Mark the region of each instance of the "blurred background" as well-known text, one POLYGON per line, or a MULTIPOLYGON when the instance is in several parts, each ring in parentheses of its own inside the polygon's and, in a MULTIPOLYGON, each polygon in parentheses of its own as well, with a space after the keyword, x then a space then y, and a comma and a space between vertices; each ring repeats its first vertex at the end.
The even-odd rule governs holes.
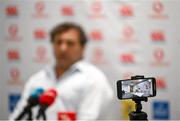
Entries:
MULTIPOLYGON (((133 75, 144 75, 147 77, 152 76, 157 79, 157 96, 153 98, 149 98, 149 102, 143 103, 143 110, 147 112, 149 119, 159 120, 180 119, 180 96, 179 92, 180 86, 179 82, 180 76, 180 22, 179 24, 180 16, 180 1, 176 0, 26 0, 1 0, 0 3, 0 77, 0 119, 7 119, 10 113, 12 112, 21 96, 21 93, 24 85, 30 76, 54 61, 52 54, 51 46, 49 40, 49 31, 57 24, 66 21, 75 22, 81 25, 85 30, 89 39, 88 47, 86 48, 85 59, 99 67, 107 76, 116 95, 116 84, 117 80, 130 78, 133 75)), ((115 98, 114 103, 117 107, 112 107, 114 111, 114 119, 128 119, 128 112, 134 109, 134 104, 131 100, 121 101, 115 98)))

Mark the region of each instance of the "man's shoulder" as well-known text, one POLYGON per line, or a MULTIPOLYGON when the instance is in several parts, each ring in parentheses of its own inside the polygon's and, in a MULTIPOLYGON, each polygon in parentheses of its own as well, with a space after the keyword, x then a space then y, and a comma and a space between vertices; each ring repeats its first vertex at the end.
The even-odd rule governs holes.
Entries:
POLYGON ((81 68, 81 71, 88 75, 93 75, 105 77, 105 75, 102 70, 99 69, 99 68, 92 64, 88 62, 82 62, 81 66, 82 64, 81 68))
POLYGON ((110 81, 109 83, 108 79, 104 73, 104 72, 99 69, 99 68, 92 64, 87 62, 84 62, 83 65, 85 67, 81 68, 82 74, 83 72, 86 77, 88 82, 86 83, 89 83, 91 87, 95 88, 99 90, 105 90, 105 92, 108 91, 107 93, 112 93, 112 88, 110 86, 110 81))
POLYGON ((98 84, 102 84, 109 83, 107 78, 103 71, 99 69, 99 68, 92 64, 87 62, 83 62, 82 65, 81 69, 80 69, 82 74, 86 77, 87 80, 89 80, 88 82, 92 84, 96 84, 94 85, 98 84))
POLYGON ((36 78, 40 78, 46 76, 46 69, 42 69, 33 74, 30 78, 32 79, 36 78))
POLYGON ((36 83, 41 82, 47 77, 47 73, 46 69, 42 69, 40 70, 35 73, 31 75, 28 81, 28 83, 36 83))

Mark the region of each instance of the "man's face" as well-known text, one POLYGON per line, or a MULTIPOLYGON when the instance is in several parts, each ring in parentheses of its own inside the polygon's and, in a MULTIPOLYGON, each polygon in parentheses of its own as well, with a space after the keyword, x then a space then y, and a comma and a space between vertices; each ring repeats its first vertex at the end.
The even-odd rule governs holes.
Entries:
POLYGON ((70 29, 62 33, 55 35, 53 43, 53 48, 56 61, 56 62, 58 66, 63 68, 67 68, 77 61, 82 58, 83 54, 84 47, 85 46, 81 45, 79 38, 79 34, 77 30, 75 29, 70 29))

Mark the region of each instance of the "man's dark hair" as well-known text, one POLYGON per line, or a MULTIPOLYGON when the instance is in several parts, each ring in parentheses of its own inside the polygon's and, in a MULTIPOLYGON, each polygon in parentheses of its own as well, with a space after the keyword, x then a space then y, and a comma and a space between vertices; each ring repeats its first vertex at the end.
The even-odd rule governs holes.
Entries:
POLYGON ((87 39, 86 35, 84 31, 81 27, 81 26, 78 25, 74 23, 70 22, 66 22, 62 23, 54 27, 50 33, 50 38, 52 43, 54 40, 55 35, 63 33, 71 29, 74 29, 78 31, 79 33, 79 37, 81 45, 83 45, 83 46, 87 43, 87 39))

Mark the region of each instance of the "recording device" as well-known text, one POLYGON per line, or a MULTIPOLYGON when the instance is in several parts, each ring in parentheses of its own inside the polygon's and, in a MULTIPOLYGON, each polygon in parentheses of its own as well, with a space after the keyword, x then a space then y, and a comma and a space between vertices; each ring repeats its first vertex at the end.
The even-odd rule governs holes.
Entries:
POLYGON ((148 97, 152 97, 156 96, 156 79, 152 77, 146 78, 144 76, 138 75, 136 76, 132 76, 131 79, 121 80, 120 79, 117 83, 117 93, 118 99, 123 100, 128 99, 132 99, 136 104, 136 111, 133 111, 129 113, 129 118, 131 121, 136 120, 148 120, 147 117, 149 116, 144 112, 140 110, 142 110, 142 106, 141 101, 145 101, 146 102, 148 101, 148 97))
POLYGON ((17 117, 16 119, 15 117, 15 120, 19 120, 23 119, 26 114, 27 116, 27 120, 32 120, 32 108, 38 105, 39 103, 39 96, 45 91, 41 88, 37 88, 37 89, 33 91, 27 101, 27 105, 25 106, 23 110, 17 117))
POLYGON ((39 103, 40 107, 38 113, 36 117, 37 120, 41 118, 42 116, 43 120, 46 120, 46 116, 45 112, 49 106, 53 104, 57 96, 57 94, 56 90, 52 89, 50 89, 48 90, 42 94, 39 98, 39 103))
POLYGON ((151 77, 147 78, 136 78, 124 80, 119 80, 117 83, 117 88, 118 98, 121 99, 131 99, 136 98, 151 97, 156 96, 156 83, 155 78, 151 77))

